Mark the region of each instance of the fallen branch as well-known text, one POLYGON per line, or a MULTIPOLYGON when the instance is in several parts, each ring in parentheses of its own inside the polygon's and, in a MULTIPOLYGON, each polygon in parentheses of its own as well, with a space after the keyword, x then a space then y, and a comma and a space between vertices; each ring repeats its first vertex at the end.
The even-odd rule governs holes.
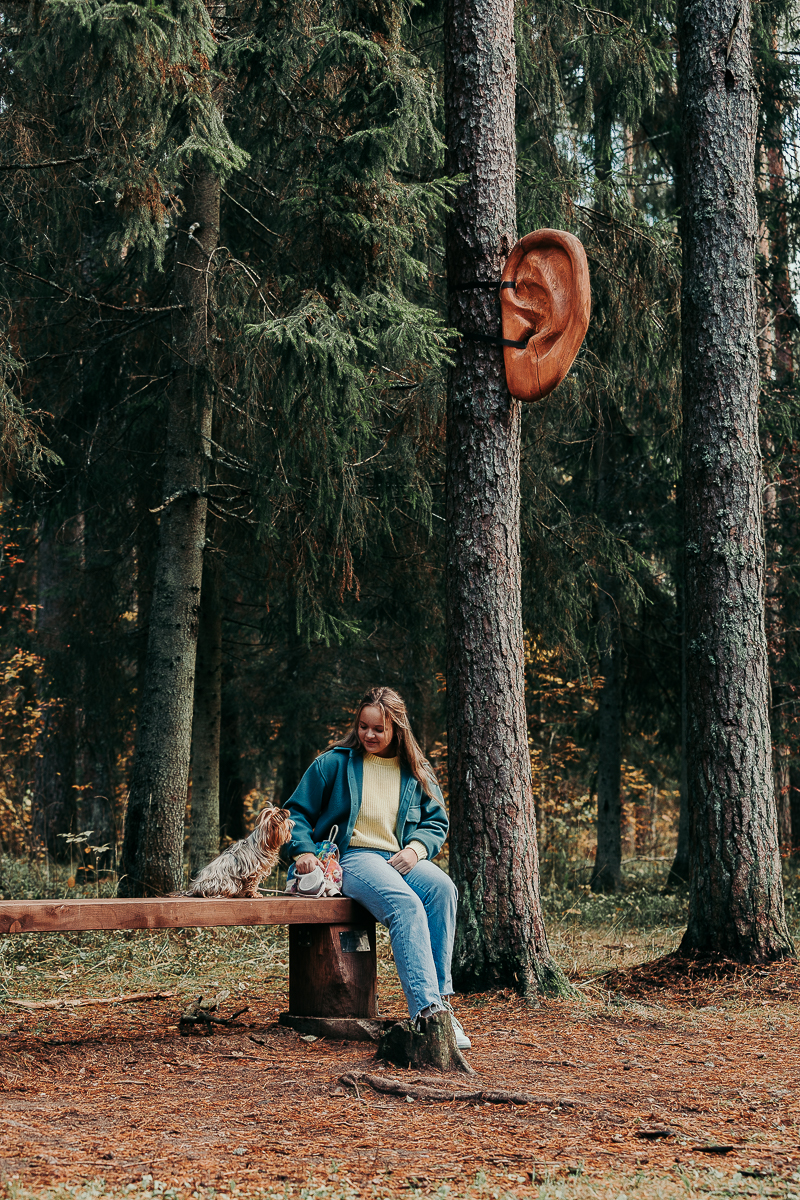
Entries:
POLYGON ((357 1086, 358 1081, 366 1083, 374 1090, 381 1093, 405 1097, 410 1096, 414 1099, 448 1102, 456 1101, 507 1104, 538 1104, 553 1107, 575 1107, 576 1101, 564 1098, 557 1099, 525 1093, 500 1090, 473 1090, 436 1088, 427 1086, 412 1086, 405 1082, 396 1078, 360 1073, 349 1073, 339 1077, 339 1082, 358 1091, 357 1086))
POLYGON ((248 1005, 235 1012, 228 1018, 213 1015, 219 1006, 230 994, 228 990, 224 990, 215 997, 204 999, 200 996, 182 1013, 179 1019, 179 1027, 183 1028, 194 1025, 200 1025, 205 1027, 203 1031, 208 1034, 213 1033, 213 1024, 231 1026, 239 1016, 248 1011, 248 1005))
POLYGON ((174 997, 175 991, 160 991, 156 992, 145 992, 109 997, 89 997, 74 999, 66 998, 35 1002, 9 999, 7 1003, 31 1010, 68 1008, 95 1005, 102 1005, 165 999, 174 997))

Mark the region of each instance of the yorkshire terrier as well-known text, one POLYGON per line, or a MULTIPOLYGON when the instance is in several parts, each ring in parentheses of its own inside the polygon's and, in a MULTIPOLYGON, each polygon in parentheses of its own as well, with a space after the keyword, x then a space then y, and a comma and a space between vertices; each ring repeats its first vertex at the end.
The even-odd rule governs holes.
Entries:
POLYGON ((253 831, 248 837, 233 843, 192 879, 184 895, 199 897, 259 898, 258 885, 262 878, 270 873, 277 863, 281 846, 290 840, 294 823, 287 811, 268 804, 259 813, 253 831))

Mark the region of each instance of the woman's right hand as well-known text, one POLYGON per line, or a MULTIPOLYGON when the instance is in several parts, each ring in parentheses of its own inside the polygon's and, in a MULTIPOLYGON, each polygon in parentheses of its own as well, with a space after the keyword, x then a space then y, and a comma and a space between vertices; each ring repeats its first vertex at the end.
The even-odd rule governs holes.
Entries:
POLYGON ((302 854, 296 859, 294 864, 296 873, 301 874, 311 873, 316 867, 321 865, 313 852, 307 852, 302 854))

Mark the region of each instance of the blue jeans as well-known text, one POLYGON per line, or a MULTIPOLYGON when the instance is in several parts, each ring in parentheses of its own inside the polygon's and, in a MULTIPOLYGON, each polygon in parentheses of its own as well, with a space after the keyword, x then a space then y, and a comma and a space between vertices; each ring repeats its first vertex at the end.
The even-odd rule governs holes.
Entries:
POLYGON ((440 999, 452 994, 451 962, 456 919, 457 889, 448 876, 436 865, 424 858, 404 876, 388 863, 390 852, 365 849, 348 849, 341 856, 343 894, 357 901, 389 930, 396 967, 412 1019, 430 1005, 439 1005, 440 999))

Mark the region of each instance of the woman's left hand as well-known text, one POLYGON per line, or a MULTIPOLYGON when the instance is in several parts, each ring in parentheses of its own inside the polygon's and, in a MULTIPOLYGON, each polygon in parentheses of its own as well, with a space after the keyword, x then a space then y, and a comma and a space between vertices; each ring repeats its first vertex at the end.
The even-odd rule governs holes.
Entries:
POLYGON ((416 851, 411 847, 408 847, 395 853, 388 861, 389 865, 393 866, 401 875, 407 874, 411 869, 417 865, 418 859, 416 851))

